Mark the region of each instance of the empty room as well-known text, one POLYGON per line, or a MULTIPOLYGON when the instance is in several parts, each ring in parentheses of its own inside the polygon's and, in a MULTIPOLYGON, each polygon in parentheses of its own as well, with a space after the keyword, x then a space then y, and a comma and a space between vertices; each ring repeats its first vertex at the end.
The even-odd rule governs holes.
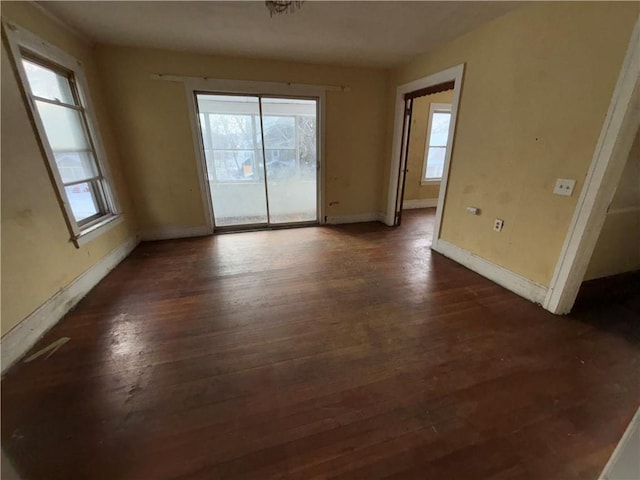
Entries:
POLYGON ((516 2, 276 1, 2 1, 1 94, 1 463, 3 479, 215 479, 640 480, 640 4, 636 2, 516 2))

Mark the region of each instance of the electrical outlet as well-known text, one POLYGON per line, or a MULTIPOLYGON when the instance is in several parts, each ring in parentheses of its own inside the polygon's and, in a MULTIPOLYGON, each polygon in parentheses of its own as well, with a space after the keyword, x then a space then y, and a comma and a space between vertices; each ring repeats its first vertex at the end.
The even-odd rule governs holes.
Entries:
POLYGON ((501 232, 504 224, 504 221, 500 219, 495 219, 494 222, 493 230, 497 232, 501 232))
POLYGON ((571 196, 576 182, 576 180, 570 179, 562 179, 558 178, 556 182, 555 187, 553 193, 559 195, 567 196, 571 196))

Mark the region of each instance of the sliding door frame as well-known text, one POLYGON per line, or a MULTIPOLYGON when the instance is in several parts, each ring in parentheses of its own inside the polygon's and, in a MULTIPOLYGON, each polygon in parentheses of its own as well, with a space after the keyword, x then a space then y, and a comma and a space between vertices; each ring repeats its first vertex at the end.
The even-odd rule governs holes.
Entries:
MULTIPOLYGON (((184 83, 188 110, 191 126, 197 170, 200 186, 202 203, 205 220, 209 233, 231 231, 226 227, 215 227, 212 197, 208 180, 204 151, 198 117, 198 109, 196 96, 199 92, 206 94, 255 96, 259 98, 283 98, 316 100, 316 119, 317 165, 316 188, 316 210, 317 220, 310 222, 280 223, 272 225, 250 225, 245 228, 285 228, 297 226, 324 224, 324 207, 323 202, 324 196, 325 174, 324 148, 325 142, 325 115, 324 111, 326 96, 326 89, 321 86, 268 82, 260 82, 202 78, 187 78, 184 83)), ((233 227, 233 230, 241 230, 243 227, 233 227)))

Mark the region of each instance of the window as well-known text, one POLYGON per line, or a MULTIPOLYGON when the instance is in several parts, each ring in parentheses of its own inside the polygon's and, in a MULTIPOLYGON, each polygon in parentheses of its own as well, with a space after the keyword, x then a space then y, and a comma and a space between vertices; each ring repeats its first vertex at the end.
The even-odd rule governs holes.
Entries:
POLYGON ((427 135, 422 183, 439 182, 442 178, 448 138, 451 113, 451 104, 440 104, 432 103, 430 107, 429 116, 429 123, 427 135))
POLYGON ((79 239, 117 218, 117 206, 110 188, 99 137, 92 118, 84 75, 80 63, 63 52, 16 26, 5 23, 4 27, 10 42, 11 50, 31 112, 70 228, 73 240, 79 245, 79 239))
MULTIPOLYGON (((262 181, 264 175, 262 163, 262 141, 260 115, 244 115, 229 113, 199 113, 199 114, 209 180, 219 182, 249 182, 262 181)), ((263 115, 265 149, 264 150, 266 164, 270 171, 271 179, 282 179, 294 176, 311 179, 315 179, 316 163, 316 155, 315 115, 296 114, 298 115, 263 115)))

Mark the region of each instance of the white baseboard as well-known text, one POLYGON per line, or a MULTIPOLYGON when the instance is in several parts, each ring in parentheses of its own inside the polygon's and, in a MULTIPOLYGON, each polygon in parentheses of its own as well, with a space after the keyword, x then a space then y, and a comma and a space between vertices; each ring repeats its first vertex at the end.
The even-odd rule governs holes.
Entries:
POLYGON ((520 296, 537 304, 542 304, 545 298, 547 292, 547 288, 515 273, 507 269, 471 253, 446 241, 439 239, 432 249, 496 283, 520 296))
POLYGON ((369 213, 355 214, 341 215, 327 216, 325 223, 328 224, 348 224, 353 223, 372 222, 376 221, 385 222, 385 214, 381 212, 371 212, 369 213))
POLYGON ((1 350, 1 369, 3 373, 30 350, 37 341, 62 318, 69 311, 101 280, 116 266, 131 253, 138 243, 137 238, 132 238, 111 251, 102 259, 79 276, 49 299, 1 338, 0 344, 1 350))
POLYGON ((640 442, 640 407, 636 412, 630 423, 610 458, 602 472, 598 480, 616 480, 640 478, 640 462, 638 462, 638 448, 637 446, 640 442))
POLYGON ((209 235, 212 233, 206 225, 201 226, 187 227, 164 227, 142 231, 140 235, 143 241, 149 241, 173 239, 196 237, 209 235))
POLYGON ((428 208, 437 207, 438 198, 429 198, 427 199, 405 200, 404 199, 402 209, 404 210, 415 209, 428 208))
POLYGON ((640 212, 640 206, 631 205, 631 206, 622 207, 610 209, 607 213, 607 216, 612 215, 625 214, 637 212, 640 212))

